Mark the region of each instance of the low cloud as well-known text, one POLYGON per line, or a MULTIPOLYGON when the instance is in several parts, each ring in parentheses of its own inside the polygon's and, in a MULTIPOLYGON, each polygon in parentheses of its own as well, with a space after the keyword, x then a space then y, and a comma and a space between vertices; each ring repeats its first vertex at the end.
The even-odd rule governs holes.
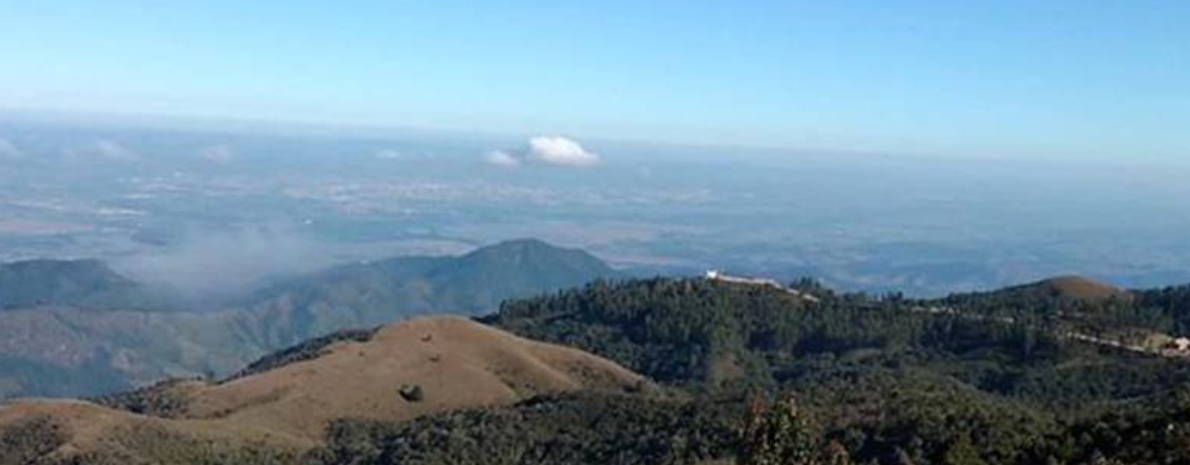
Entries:
POLYGON ((489 152, 484 155, 485 161, 492 165, 504 167, 513 167, 528 163, 532 163, 571 167, 588 167, 596 165, 602 161, 600 155, 585 148, 578 142, 569 138, 558 136, 540 136, 530 138, 520 150, 498 150, 489 152))
POLYGON ((521 160, 514 155, 506 151, 500 150, 497 150, 486 153, 484 156, 484 160, 489 164, 496 166, 510 168, 519 166, 521 164, 521 160))
POLYGON ((23 158, 24 154, 17 146, 7 139, 0 138, 0 160, 6 159, 9 160, 14 160, 23 158))
POLYGON ((245 229, 192 231, 170 246, 121 259, 115 263, 119 271, 139 281, 167 287, 196 301, 215 300, 245 292, 265 278, 317 270, 335 263, 330 246, 287 227, 271 225, 261 225, 245 229))
POLYGON ((102 158, 113 160, 123 161, 134 160, 138 158, 137 154, 122 144, 112 140, 102 139, 97 141, 92 145, 90 152, 102 158))
POLYGON ((225 164, 234 160, 235 154, 233 150, 226 145, 220 144, 212 146, 200 150, 200 156, 204 159, 214 163, 225 164))

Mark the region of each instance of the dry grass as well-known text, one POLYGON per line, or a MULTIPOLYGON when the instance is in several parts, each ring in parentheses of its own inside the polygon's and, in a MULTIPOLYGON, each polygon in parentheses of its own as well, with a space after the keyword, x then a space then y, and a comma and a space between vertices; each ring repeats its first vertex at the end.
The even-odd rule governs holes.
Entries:
POLYGON ((1097 300, 1115 297, 1126 297, 1128 292, 1115 286, 1084 277, 1071 275, 1058 277, 1042 281, 1039 285, 1059 295, 1082 300, 1097 300))
POLYGON ((64 425, 69 439, 59 453, 89 452, 132 442, 112 436, 147 426, 178 436, 208 440, 261 443, 298 449, 312 447, 322 439, 327 422, 340 418, 354 418, 402 421, 437 412, 493 405, 505 405, 539 394, 587 390, 627 390, 639 388, 645 379, 607 360, 573 349, 531 341, 461 318, 436 316, 383 327, 370 341, 338 343, 325 355, 219 385, 183 385, 190 400, 185 418, 174 420, 143 416, 76 401, 23 401, 0 409, 0 428, 33 415, 48 415, 64 425), (411 403, 400 395, 401 386, 421 386, 425 399, 411 403))

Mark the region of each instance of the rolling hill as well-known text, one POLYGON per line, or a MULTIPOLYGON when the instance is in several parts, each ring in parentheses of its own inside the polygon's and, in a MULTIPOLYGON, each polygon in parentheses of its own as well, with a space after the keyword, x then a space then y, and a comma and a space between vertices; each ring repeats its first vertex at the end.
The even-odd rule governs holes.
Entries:
POLYGON ((433 317, 385 326, 365 341, 341 341, 328 346, 321 355, 222 382, 186 381, 170 383, 151 393, 152 398, 172 398, 175 405, 171 415, 138 414, 129 399, 144 399, 144 393, 109 397, 102 405, 78 401, 20 401, 0 408, 0 444, 9 444, 6 454, 34 455, 47 462, 78 460, 84 463, 208 463, 202 460, 234 460, 294 461, 324 442, 328 425, 340 419, 402 423, 434 413, 507 405, 538 396, 577 392, 628 393, 650 389, 647 380, 609 361, 573 349, 530 341, 458 317, 433 317))
POLYGON ((1094 301, 1115 298, 1125 298, 1131 295, 1128 291, 1094 279, 1077 275, 1063 275, 1023 285, 1011 287, 992 292, 998 294, 1014 296, 1018 298, 1047 299, 1059 299, 1071 301, 1094 301))

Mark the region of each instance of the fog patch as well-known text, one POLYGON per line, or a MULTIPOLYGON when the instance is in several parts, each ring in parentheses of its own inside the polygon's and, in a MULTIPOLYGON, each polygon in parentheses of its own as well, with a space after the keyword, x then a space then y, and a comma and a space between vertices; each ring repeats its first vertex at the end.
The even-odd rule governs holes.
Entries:
POLYGON ((0 160, 18 160, 24 157, 23 152, 13 143, 9 139, 0 138, 0 160))
POLYGON ((94 154, 99 157, 107 160, 124 161, 134 160, 140 157, 136 153, 124 145, 114 140, 101 139, 95 141, 87 151, 94 154))
POLYGON ((235 159, 235 153, 231 148, 223 144, 216 145, 204 148, 199 151, 200 157, 210 162, 218 164, 224 164, 229 163, 235 159))
POLYGON ((122 273, 142 283, 163 287, 196 303, 215 302, 239 296, 254 289, 266 279, 312 271, 335 264, 335 260, 325 244, 286 228, 270 227, 258 227, 230 232, 190 232, 175 244, 114 262, 114 266, 122 273))

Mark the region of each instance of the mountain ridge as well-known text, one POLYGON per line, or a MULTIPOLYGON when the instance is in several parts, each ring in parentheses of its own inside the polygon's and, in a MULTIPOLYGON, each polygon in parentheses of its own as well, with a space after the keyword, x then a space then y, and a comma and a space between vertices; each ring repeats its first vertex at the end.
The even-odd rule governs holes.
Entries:
POLYGON ((616 274, 613 269, 585 252, 554 247, 539 241, 512 241, 491 245, 459 257, 403 257, 341 266, 273 283, 246 304, 209 312, 160 312, 116 309, 94 312, 84 306, 63 305, 13 308, 0 313, 0 398, 18 395, 93 395, 147 384, 163 378, 199 376, 227 376, 262 355, 345 329, 370 328, 396 320, 441 312, 474 315, 495 309, 503 299, 541 294, 616 274), (85 379, 105 380, 89 386, 85 379))
POLYGON ((115 272, 104 262, 93 259, 59 260, 51 259, 34 259, 0 264, 0 310, 36 306, 85 306, 102 309, 124 306, 138 307, 163 303, 153 301, 144 287, 130 279, 115 272))

